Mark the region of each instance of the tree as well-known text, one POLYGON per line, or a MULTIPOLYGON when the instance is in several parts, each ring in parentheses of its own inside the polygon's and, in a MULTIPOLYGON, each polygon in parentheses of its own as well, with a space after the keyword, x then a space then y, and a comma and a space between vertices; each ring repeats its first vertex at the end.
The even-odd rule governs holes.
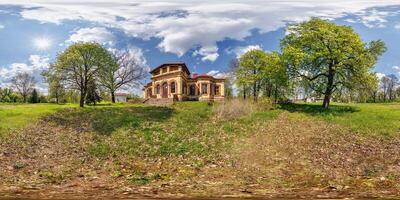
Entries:
POLYGON ((13 102, 17 102, 18 98, 18 96, 9 88, 0 88, 0 102, 5 102, 9 103, 13 102))
POLYGON ((101 98, 99 93, 98 90, 96 83, 94 80, 95 79, 90 79, 88 83, 87 93, 86 98, 86 104, 91 105, 89 104, 96 105, 96 103, 101 101, 101 98))
POLYGON ((114 65, 114 60, 111 54, 103 47, 99 44, 90 42, 91 43, 77 43, 70 46, 63 52, 57 56, 56 62, 51 66, 54 71, 58 74, 62 81, 64 85, 70 89, 78 90, 80 94, 80 107, 84 107, 85 100, 88 89, 88 84, 90 80, 96 80, 100 69, 105 68, 105 66, 114 65))
POLYGON ((262 69, 264 67, 267 65, 266 60, 266 56, 265 52, 259 49, 253 49, 243 54, 239 59, 239 65, 236 70, 236 74, 237 80, 239 84, 244 86, 247 84, 253 85, 252 86, 253 97, 254 101, 257 101, 258 94, 263 73, 259 73, 262 69))
POLYGON ((386 98, 387 98, 390 85, 390 78, 387 76, 383 76, 381 79, 381 86, 383 94, 383 102, 386 102, 386 98))
POLYGON ((39 103, 40 99, 39 101, 39 95, 36 89, 33 89, 30 99, 30 103, 39 103))
POLYGON ((107 65, 103 65, 103 66, 99 71, 99 80, 100 84, 104 87, 110 92, 111 96, 112 103, 115 103, 115 92, 120 88, 126 85, 130 85, 137 84, 139 80, 143 79, 146 76, 147 72, 143 66, 139 62, 131 51, 127 50, 128 51, 119 51, 115 52, 114 59, 115 62, 111 62, 107 65))
POLYGON ((54 71, 54 67, 50 67, 50 69, 48 70, 43 72, 42 75, 45 79, 48 85, 48 89, 49 97, 51 98, 55 98, 57 104, 61 103, 60 102, 60 100, 65 94, 65 89, 63 85, 62 84, 62 79, 59 74, 54 71))
POLYGON ((26 103, 28 95, 31 93, 36 83, 36 82, 33 76, 25 72, 19 72, 11 79, 11 83, 12 83, 14 87, 22 97, 23 98, 23 102, 26 103))
POLYGON ((350 26, 341 26, 322 19, 313 18, 309 21, 290 25, 288 29, 289 34, 281 41, 281 49, 284 61, 292 78, 299 77, 307 81, 310 86, 315 92, 324 96, 323 107, 329 109, 330 100, 335 91, 340 88, 349 88, 352 84, 359 83, 375 74, 371 72, 379 57, 386 49, 385 44, 381 41, 372 41, 366 45, 359 36, 350 26))
POLYGON ((270 52, 272 53, 265 53, 265 64, 261 69, 260 71, 262 79, 265 85, 266 93, 267 96, 274 99, 275 103, 277 103, 279 99, 283 96, 283 93, 287 90, 288 86, 288 79, 286 69, 282 63, 279 53, 275 52, 270 52))
POLYGON ((389 80, 388 81, 388 91, 387 93, 390 101, 394 100, 396 95, 395 91, 397 86, 398 86, 399 82, 399 80, 396 75, 392 74, 391 74, 387 75, 387 76, 389 80))

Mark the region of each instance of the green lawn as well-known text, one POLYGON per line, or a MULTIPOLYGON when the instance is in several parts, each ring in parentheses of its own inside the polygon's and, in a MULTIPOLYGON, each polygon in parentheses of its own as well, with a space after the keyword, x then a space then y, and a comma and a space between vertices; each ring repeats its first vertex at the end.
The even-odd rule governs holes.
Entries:
POLYGON ((51 113, 55 112, 61 108, 77 106, 70 104, 63 105, 51 104, 0 104, 0 135, 11 129, 15 129, 22 128, 27 125, 34 122, 41 117, 51 113))
POLYGON ((348 104, 334 103, 329 110, 324 110, 319 103, 315 103, 311 104, 307 103, 299 103, 295 104, 282 106, 282 108, 291 112, 299 113, 300 117, 309 116, 316 117, 320 119, 349 127, 358 132, 364 134, 372 135, 395 136, 400 134, 400 103, 380 103, 348 104))
POLYGON ((10 152, 6 166, 14 166, 14 170, 2 174, 5 180, 30 180, 47 183, 58 183, 67 182, 77 177, 106 177, 108 183, 128 185, 148 185, 167 182, 176 183, 185 181, 203 188, 209 180, 221 183, 227 188, 242 188, 248 185, 257 185, 261 188, 320 187, 325 188, 332 184, 349 184, 352 188, 358 186, 365 188, 363 184, 375 184, 378 189, 383 177, 397 184, 399 175, 386 170, 386 166, 398 166, 397 145, 391 141, 398 141, 400 125, 400 104, 333 104, 330 110, 323 110, 320 104, 290 104, 268 109, 259 104, 237 101, 241 104, 209 104, 205 102, 179 102, 167 107, 157 107, 138 104, 103 104, 81 108, 76 105, 32 104, 0 105, 0 127, 5 130, 27 126, 41 118, 39 124, 7 136, 5 141, 0 140, 0 149, 10 152), (19 158, 27 154, 34 158, 26 165, 19 158), (228 107, 224 112, 231 116, 217 114, 221 107, 228 107), (43 159, 49 152, 58 153, 55 156, 43 159), (369 135, 386 137, 394 140, 385 140, 369 135), (244 109, 252 112, 228 112, 244 109), (33 171, 37 171, 39 175, 31 175, 33 171), (61 165, 61 170, 53 167, 61 165))

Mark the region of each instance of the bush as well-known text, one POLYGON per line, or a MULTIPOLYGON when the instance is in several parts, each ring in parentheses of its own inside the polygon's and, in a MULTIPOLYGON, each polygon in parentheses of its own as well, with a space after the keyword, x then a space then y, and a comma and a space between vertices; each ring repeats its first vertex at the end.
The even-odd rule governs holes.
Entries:
POLYGON ((139 97, 130 97, 132 98, 128 98, 127 102, 133 104, 142 103, 144 99, 139 97))
POLYGON ((219 104, 215 104, 212 112, 213 112, 214 117, 218 120, 227 120, 241 118, 241 117, 249 115, 254 112, 255 108, 255 105, 250 101, 235 99, 231 99, 233 100, 227 100, 224 102, 219 104))

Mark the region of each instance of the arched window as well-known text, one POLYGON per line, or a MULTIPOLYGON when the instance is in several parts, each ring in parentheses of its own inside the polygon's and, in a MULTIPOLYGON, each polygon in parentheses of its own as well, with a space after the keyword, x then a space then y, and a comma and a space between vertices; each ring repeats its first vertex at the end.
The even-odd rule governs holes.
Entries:
POLYGON ((196 95, 195 92, 195 85, 193 84, 192 83, 189 87, 189 95, 193 96, 196 95))
POLYGON ((175 82, 171 82, 170 87, 171 93, 175 93, 175 84, 176 86, 175 82))
POLYGON ((160 94, 160 86, 161 85, 157 84, 156 89, 156 94, 160 94))

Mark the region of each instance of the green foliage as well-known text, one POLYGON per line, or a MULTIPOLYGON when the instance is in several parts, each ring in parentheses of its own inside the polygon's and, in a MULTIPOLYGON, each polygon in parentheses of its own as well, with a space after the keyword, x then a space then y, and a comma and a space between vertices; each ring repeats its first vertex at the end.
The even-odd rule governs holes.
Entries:
POLYGON ((59 103, 65 101, 64 96, 65 98, 66 90, 65 92, 65 87, 62 83, 62 78, 61 80, 60 73, 55 72, 55 67, 50 67, 50 69, 46 71, 43 72, 42 75, 49 86, 48 90, 49 94, 49 98, 53 98, 55 99, 55 103, 59 103))
POLYGON ((246 93, 245 89, 251 87, 251 91, 253 94, 254 100, 257 100, 260 91, 263 86, 265 88, 264 95, 270 98, 274 98, 276 102, 280 98, 281 98, 287 89, 288 85, 288 78, 285 67, 282 63, 280 56, 277 52, 267 53, 263 51, 258 49, 254 49, 247 52, 240 57, 238 66, 235 70, 235 74, 237 79, 237 83, 239 88, 243 88, 243 93, 246 93))
POLYGON ((89 82, 91 80, 96 80, 100 69, 104 68, 106 66, 113 65, 115 61, 112 55, 103 47, 97 43, 77 43, 70 46, 63 52, 57 56, 56 62, 50 66, 50 71, 58 77, 60 77, 62 82, 67 88, 72 89, 79 91, 80 95, 80 106, 83 107, 88 90, 89 82))
POLYGON ((39 99, 39 103, 48 103, 48 101, 47 96, 43 95, 40 95, 39 99))
POLYGON ((32 103, 39 103, 40 99, 39 101, 39 95, 36 89, 33 89, 29 102, 32 103))
POLYGON ((288 29, 289 34, 281 41, 282 57, 293 79, 301 78, 306 81, 313 90, 321 95, 325 95, 324 106, 325 108, 329 107, 329 101, 333 94, 341 89, 352 89, 367 81, 374 81, 372 70, 377 61, 378 57, 386 50, 384 43, 380 40, 370 42, 369 44, 365 44, 357 33, 349 26, 341 26, 322 19, 313 18, 309 21, 291 25, 288 29))
POLYGON ((101 97, 98 90, 97 86, 94 80, 92 79, 88 81, 87 92, 85 100, 87 105, 97 105, 95 104, 101 101, 101 97))
POLYGON ((19 102, 20 101, 19 96, 15 93, 9 88, 0 88, 0 102, 7 103, 19 102))

